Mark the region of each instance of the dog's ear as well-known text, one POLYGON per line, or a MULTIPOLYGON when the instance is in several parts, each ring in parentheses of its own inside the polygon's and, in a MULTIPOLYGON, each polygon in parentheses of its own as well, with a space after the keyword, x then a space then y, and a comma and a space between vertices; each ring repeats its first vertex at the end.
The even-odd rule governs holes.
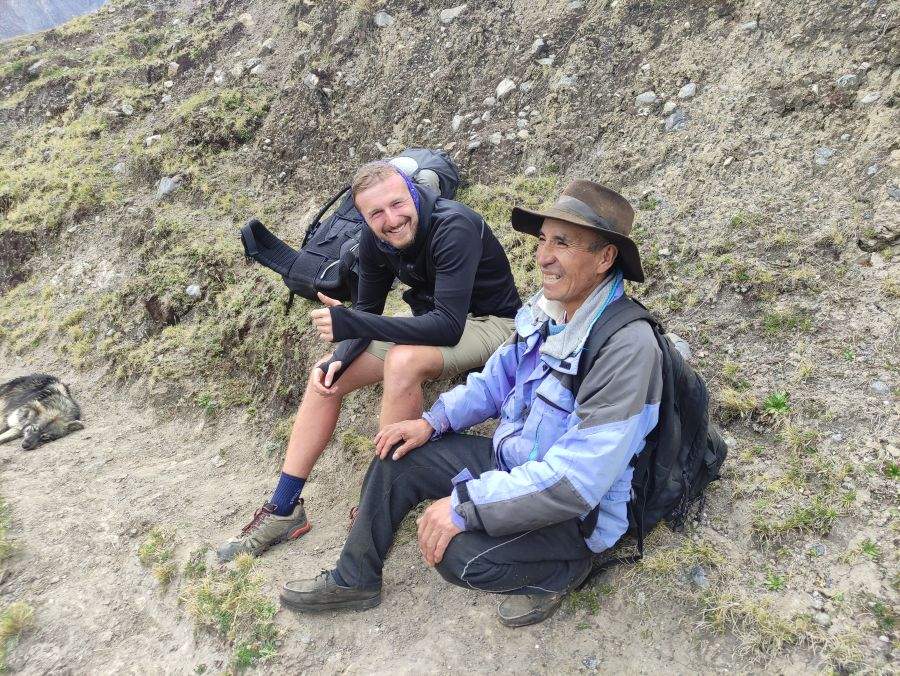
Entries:
POLYGON ((67 426, 67 433, 71 433, 79 430, 83 430, 85 427, 81 421, 76 420, 74 421, 70 421, 67 426))

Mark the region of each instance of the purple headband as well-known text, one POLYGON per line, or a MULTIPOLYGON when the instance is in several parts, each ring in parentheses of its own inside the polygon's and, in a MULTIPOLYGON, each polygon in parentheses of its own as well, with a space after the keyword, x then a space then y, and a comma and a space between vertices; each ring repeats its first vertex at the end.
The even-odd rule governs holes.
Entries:
POLYGON ((407 186, 414 203, 414 205, 417 211, 419 210, 419 206, 420 196, 417 188, 412 180, 401 170, 397 168, 398 172, 404 180, 407 186))

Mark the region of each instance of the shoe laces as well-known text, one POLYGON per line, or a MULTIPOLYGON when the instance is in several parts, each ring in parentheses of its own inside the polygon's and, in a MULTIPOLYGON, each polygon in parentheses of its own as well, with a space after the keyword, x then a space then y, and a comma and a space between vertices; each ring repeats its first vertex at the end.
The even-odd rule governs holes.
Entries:
POLYGON ((255 512, 252 520, 242 528, 241 533, 244 537, 259 527, 266 518, 273 513, 271 510, 267 510, 267 504, 265 504, 255 512))

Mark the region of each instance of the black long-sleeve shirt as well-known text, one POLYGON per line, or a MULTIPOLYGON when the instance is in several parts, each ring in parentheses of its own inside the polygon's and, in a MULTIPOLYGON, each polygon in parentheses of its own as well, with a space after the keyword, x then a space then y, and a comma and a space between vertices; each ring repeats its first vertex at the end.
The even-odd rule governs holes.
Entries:
POLYGON ((369 227, 363 227, 359 251, 359 280, 357 301, 353 309, 341 306, 330 308, 334 339, 340 342, 331 361, 342 361, 342 370, 364 351, 371 340, 383 340, 402 344, 455 345, 460 340, 468 313, 478 316, 489 315, 512 318, 522 304, 505 253, 484 219, 473 210, 457 202, 441 198, 433 191, 420 187, 419 224, 413 244, 400 252, 379 242, 369 227), (414 312, 412 317, 382 317, 385 301, 395 276, 411 287, 403 296, 414 312))

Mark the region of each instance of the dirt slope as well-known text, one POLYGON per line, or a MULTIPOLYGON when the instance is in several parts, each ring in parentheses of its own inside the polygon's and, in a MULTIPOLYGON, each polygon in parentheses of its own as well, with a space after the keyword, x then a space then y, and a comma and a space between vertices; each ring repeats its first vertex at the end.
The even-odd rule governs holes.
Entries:
POLYGON ((7 663, 23 671, 187 671, 258 664, 261 670, 434 672, 459 665, 478 671, 889 671, 897 653, 900 430, 900 221, 898 175, 898 2, 568 1, 469 3, 460 10, 404 0, 369 2, 115 1, 99 12, 46 33, 0 44, 0 378, 47 369, 73 381, 87 410, 88 430, 25 456, 4 445, 0 494, 10 506, 15 555, 0 563, 0 612, 17 600, 34 606, 36 627, 11 648, 7 663), (386 604, 368 614, 299 620, 270 607, 281 581, 332 564, 365 466, 378 390, 351 396, 332 446, 306 492, 315 526, 299 547, 275 550, 252 569, 210 567, 202 550, 243 525, 271 488, 305 374, 324 349, 311 334, 302 301, 285 317, 283 288, 272 274, 243 263, 235 227, 254 214, 297 243, 312 212, 357 163, 414 145, 443 147, 461 164, 467 182, 458 198, 484 213, 506 248, 523 295, 536 289, 532 242, 507 226, 511 205, 546 203, 571 177, 590 176, 620 189, 638 209, 636 230, 649 283, 630 288, 693 347, 693 362, 714 393, 713 417, 730 441, 726 477, 711 490, 701 520, 683 533, 656 532, 646 562, 600 580, 546 626, 521 632, 502 632, 491 617, 493 601, 446 588, 418 561, 411 541, 398 545, 388 570, 386 604), (228 603, 237 598, 251 620, 241 626, 228 603))

